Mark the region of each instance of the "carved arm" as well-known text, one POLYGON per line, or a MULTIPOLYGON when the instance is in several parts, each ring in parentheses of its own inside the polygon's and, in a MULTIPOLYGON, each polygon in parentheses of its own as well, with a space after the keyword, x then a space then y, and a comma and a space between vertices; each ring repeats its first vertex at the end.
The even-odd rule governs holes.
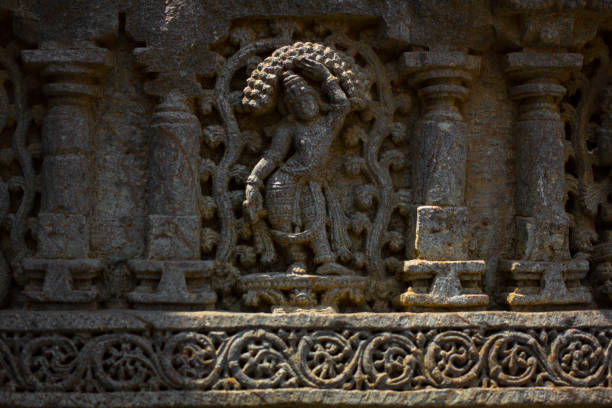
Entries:
POLYGON ((287 155, 291 145, 291 133, 289 128, 285 125, 281 125, 276 131, 273 137, 271 145, 264 155, 255 166, 247 180, 247 184, 253 185, 261 190, 263 187, 263 182, 287 155))

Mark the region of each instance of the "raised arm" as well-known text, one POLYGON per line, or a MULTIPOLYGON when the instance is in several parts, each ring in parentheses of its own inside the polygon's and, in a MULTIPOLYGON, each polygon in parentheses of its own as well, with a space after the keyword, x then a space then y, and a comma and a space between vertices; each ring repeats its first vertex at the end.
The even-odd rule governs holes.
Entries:
POLYGON ((341 111, 343 114, 348 112, 350 105, 349 99, 346 94, 342 89, 340 85, 340 80, 331 73, 325 65, 311 59, 306 58, 299 60, 298 65, 308 76, 315 80, 321 81, 321 88, 324 94, 326 94, 330 101, 332 109, 335 111, 341 111))

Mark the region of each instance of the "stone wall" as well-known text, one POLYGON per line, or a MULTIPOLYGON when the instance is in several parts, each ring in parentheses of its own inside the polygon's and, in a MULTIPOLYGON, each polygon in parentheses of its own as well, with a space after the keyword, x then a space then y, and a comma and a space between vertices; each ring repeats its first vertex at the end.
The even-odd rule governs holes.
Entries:
POLYGON ((0 399, 0 407, 373 406, 612 406, 612 7, 612 0, 267 1, 145 0, 0 0, 0 399))

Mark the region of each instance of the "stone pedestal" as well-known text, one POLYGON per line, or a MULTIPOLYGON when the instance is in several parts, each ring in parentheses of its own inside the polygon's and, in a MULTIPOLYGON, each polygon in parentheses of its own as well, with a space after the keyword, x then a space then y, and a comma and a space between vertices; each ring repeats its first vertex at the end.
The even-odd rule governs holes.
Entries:
POLYGON ((43 89, 49 100, 49 109, 43 123, 42 137, 44 156, 42 171, 41 209, 38 220, 39 244, 37 258, 24 260, 23 266, 30 280, 24 291, 29 301, 36 303, 48 303, 71 304, 95 303, 98 296, 95 282, 102 265, 100 261, 89 259, 89 226, 91 170, 91 101, 98 96, 99 90, 95 83, 110 66, 110 51, 99 48, 51 49, 22 51, 23 60, 30 67, 40 69, 41 75, 50 79, 43 89))
POLYGON ((488 296, 482 293, 480 281, 485 269, 485 261, 467 261, 467 209, 464 203, 466 160, 466 140, 467 128, 458 106, 468 95, 468 85, 479 69, 480 58, 458 52, 411 52, 403 54, 402 67, 411 84, 416 87, 423 102, 424 113, 415 128, 415 177, 414 184, 417 188, 416 229, 413 254, 407 256, 417 258, 405 263, 401 278, 411 284, 407 292, 400 296, 399 303, 409 309, 457 307, 482 307, 488 305, 488 296))
POLYGON ((256 307, 262 304, 268 304, 272 306, 272 311, 289 311, 304 308, 311 310, 329 309, 337 311, 338 304, 343 301, 358 305, 365 303, 365 291, 369 281, 367 277, 353 276, 325 276, 302 274, 278 273, 263 273, 243 276, 238 283, 241 291, 245 293, 243 296, 244 302, 247 306, 256 307))
POLYGON ((177 91, 165 94, 156 109, 149 131, 149 206, 147 220, 147 260, 134 260, 129 264, 137 279, 139 285, 128 296, 128 300, 138 307, 149 305, 192 308, 213 306, 216 301, 216 294, 210 288, 208 281, 213 270, 213 261, 200 261, 200 242, 201 220, 198 207, 199 187, 199 158, 201 131, 200 122, 186 103, 187 97, 177 91))
POLYGON ((579 70, 583 64, 581 54, 521 52, 508 54, 506 58, 506 74, 517 83, 510 88, 510 97, 520 102, 518 119, 515 124, 515 141, 517 153, 516 172, 517 185, 516 202, 516 261, 500 262, 500 270, 516 283, 516 287, 510 291, 506 299, 510 307, 581 304, 592 302, 592 298, 587 289, 581 286, 580 281, 588 271, 588 261, 571 261, 568 239, 569 231, 569 220, 564 207, 565 184, 564 149, 565 132, 558 105, 566 90, 560 83, 568 79, 571 73, 579 70))

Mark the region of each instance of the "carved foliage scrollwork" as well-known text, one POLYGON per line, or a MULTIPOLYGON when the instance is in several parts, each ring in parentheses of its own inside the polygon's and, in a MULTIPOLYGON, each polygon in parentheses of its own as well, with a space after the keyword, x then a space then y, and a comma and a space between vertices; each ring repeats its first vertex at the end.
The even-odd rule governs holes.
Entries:
MULTIPOLYGON (((201 195, 200 211, 204 219, 201 244, 204 258, 212 258, 243 274, 286 271, 295 258, 304 260, 308 270, 314 270, 313 261, 286 249, 288 239, 296 242, 307 235, 308 226, 302 228, 303 233, 280 234, 274 226, 266 229, 265 222, 255 222, 244 207, 249 176, 261 157, 266 157, 273 146, 273 137, 290 115, 286 103, 282 98, 286 91, 280 77, 294 71, 317 90, 321 117, 335 107, 325 91, 325 81, 309 78, 300 61, 307 60, 324 67, 333 78, 337 78, 351 105, 337 138, 331 136, 330 154, 314 158, 323 162, 325 180, 313 179, 317 185, 307 184, 295 188, 316 198, 314 208, 302 208, 302 223, 311 210, 317 219, 312 225, 326 229, 333 256, 341 266, 325 268, 367 275, 381 281, 392 275, 404 249, 408 211, 411 198, 406 158, 408 154, 407 137, 411 104, 406 95, 393 95, 391 83, 396 77, 395 62, 383 62, 380 51, 375 49, 377 42, 375 25, 353 29, 350 23, 299 21, 264 21, 235 22, 228 38, 212 46, 218 57, 217 70, 201 80, 204 90, 199 102, 199 112, 203 128, 203 143, 200 166, 201 195)), ((307 176, 292 176, 298 181, 309 180, 307 176)), ((265 188, 266 179, 258 181, 260 190, 265 188)), ((318 248, 312 244, 316 259, 318 248)), ((267 195, 265 205, 271 205, 267 195)), ((290 133, 297 140, 296 132, 290 133)))
POLYGON ((120 333, 96 335, 86 334, 48 334, 32 335, 4 334, 0 340, 0 390, 57 391, 129 391, 171 389, 201 390, 218 389, 268 389, 305 387, 322 389, 391 390, 407 391, 429 387, 443 388, 555 386, 590 387, 610 387, 612 356, 612 330, 603 328, 584 330, 502 330, 486 332, 475 329, 444 329, 389 332, 318 330, 283 330, 249 329, 232 333, 220 331, 155 332, 148 334, 120 333))
POLYGON ((4 229, 9 231, 9 244, 0 255, 0 305, 7 295, 11 279, 11 269, 17 283, 23 285, 26 277, 22 274, 20 262, 31 250, 26 243, 28 233, 35 236, 30 218, 38 188, 32 158, 40 154, 40 142, 32 137, 31 132, 33 120, 39 124, 42 108, 38 105, 34 107, 29 106, 27 97, 31 83, 25 81, 18 63, 18 45, 13 42, 4 47, 0 45, 0 134, 9 144, 0 146, 0 223, 4 229))
POLYGON ((566 120, 570 131, 566 146, 567 210, 570 216, 570 248, 575 257, 588 259, 591 264, 593 282, 600 300, 609 302, 612 298, 612 163, 612 86, 610 80, 612 76, 612 66, 610 62, 610 48, 603 38, 599 37, 586 45, 584 52, 584 69, 569 86, 569 91, 573 95, 563 106, 566 120))

